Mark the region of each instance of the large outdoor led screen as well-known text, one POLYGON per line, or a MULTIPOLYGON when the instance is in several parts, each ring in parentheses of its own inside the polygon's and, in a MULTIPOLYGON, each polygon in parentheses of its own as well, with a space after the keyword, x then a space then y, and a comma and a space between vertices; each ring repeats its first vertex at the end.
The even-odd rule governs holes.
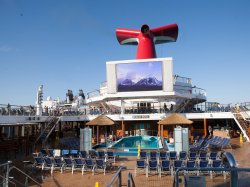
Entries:
POLYGON ((152 62, 148 62, 130 63, 126 63, 116 64, 116 75, 117 91, 119 92, 140 91, 146 91, 161 90, 163 89, 162 70, 162 62, 156 61, 152 62))

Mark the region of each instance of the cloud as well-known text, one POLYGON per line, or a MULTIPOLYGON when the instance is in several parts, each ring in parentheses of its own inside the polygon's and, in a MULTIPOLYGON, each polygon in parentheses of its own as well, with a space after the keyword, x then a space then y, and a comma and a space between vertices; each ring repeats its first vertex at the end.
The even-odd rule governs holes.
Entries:
POLYGON ((14 49, 8 46, 0 46, 0 52, 9 52, 14 50, 14 49))

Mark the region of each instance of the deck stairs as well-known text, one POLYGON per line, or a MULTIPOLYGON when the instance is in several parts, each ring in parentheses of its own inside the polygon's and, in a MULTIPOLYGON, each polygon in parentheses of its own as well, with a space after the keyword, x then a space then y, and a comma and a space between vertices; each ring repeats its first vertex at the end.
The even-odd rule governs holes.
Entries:
POLYGON ((174 107, 176 108, 172 111, 176 113, 181 113, 185 111, 188 105, 191 104, 192 101, 189 99, 181 99, 177 102, 177 106, 179 107, 174 107))
POLYGON ((234 118, 235 120, 242 132, 244 137, 245 137, 248 142, 250 141, 250 135, 248 130, 249 126, 250 128, 249 121, 244 118, 242 114, 242 109, 241 111, 239 110, 234 109, 233 111, 232 109, 232 112, 234 116, 234 118))
POLYGON ((35 144, 40 141, 40 142, 45 143, 48 139, 51 134, 58 124, 60 120, 60 117, 52 116, 50 116, 45 123, 46 123, 46 125, 44 129, 40 134, 37 139, 36 138, 35 144))

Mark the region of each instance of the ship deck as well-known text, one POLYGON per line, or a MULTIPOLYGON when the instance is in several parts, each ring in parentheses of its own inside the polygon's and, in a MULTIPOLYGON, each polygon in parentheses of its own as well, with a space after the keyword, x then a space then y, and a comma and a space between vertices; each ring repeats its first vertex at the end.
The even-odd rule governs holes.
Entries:
MULTIPOLYGON (((111 179, 115 174, 120 165, 127 168, 122 172, 122 185, 127 186, 128 177, 128 173, 131 172, 136 186, 152 187, 155 186, 159 187, 162 186, 172 186, 174 179, 171 175, 164 175, 160 178, 155 174, 151 174, 147 179, 145 173, 138 173, 135 177, 134 168, 135 170, 136 157, 120 157, 116 162, 113 169, 107 171, 105 176, 101 171, 92 175, 92 172, 86 172, 82 175, 80 171, 77 171, 72 174, 71 171, 65 171, 61 174, 60 171, 55 171, 52 176, 49 171, 44 171, 42 174, 41 171, 37 171, 37 173, 32 173, 35 177, 43 186, 50 187, 66 187, 70 186, 79 187, 77 186, 91 187, 95 186, 97 181, 101 187, 106 186, 111 179)), ((246 142, 240 144, 239 139, 239 138, 232 139, 231 145, 233 149, 227 149, 223 151, 227 151, 232 152, 235 157, 240 168, 250 168, 250 164, 249 160, 250 156, 250 143, 246 142)), ((222 175, 215 176, 212 180, 209 175, 206 175, 206 186, 230 186, 230 176, 227 176, 227 180, 225 182, 222 175)), ((250 181, 250 174, 246 173, 239 173, 239 186, 248 186, 247 181, 250 181)), ((183 179, 181 185, 183 187, 183 179)))

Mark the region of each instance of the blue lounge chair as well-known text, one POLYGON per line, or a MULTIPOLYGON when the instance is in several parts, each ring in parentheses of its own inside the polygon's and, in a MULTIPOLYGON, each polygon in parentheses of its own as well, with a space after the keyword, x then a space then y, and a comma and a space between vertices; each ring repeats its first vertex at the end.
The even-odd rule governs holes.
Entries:
POLYGON ((147 160, 147 152, 143 151, 141 151, 140 154, 140 159, 144 159, 147 160))
POLYGON ((113 151, 107 151, 107 156, 108 160, 113 160, 113 161, 115 164, 116 156, 113 151))
POLYGON ((105 159, 106 156, 104 151, 98 151, 98 158, 101 159, 105 159))
POLYGON ((175 151, 171 151, 170 150, 169 155, 170 160, 176 160, 177 158, 177 152, 175 151))
POLYGON ((167 152, 160 152, 159 155, 159 159, 161 160, 163 160, 167 159, 167 152))
POLYGON ((181 151, 179 154, 179 160, 186 160, 187 156, 187 152, 185 151, 181 151))
POLYGON ((54 169, 53 167, 54 170, 58 168, 59 169, 61 170, 61 174, 63 172, 64 162, 63 162, 61 157, 55 157, 54 160, 54 169))
POLYGON ((157 158, 157 152, 150 152, 150 159, 152 160, 156 160, 157 158))
POLYGON ((48 156, 50 157, 54 157, 54 149, 49 149, 48 152, 48 156))
MULTIPOLYGON (((208 160, 200 160, 199 163, 199 168, 208 168, 208 162, 209 164, 208 160)), ((198 170, 197 174, 199 177, 200 173, 204 173, 205 174, 209 172, 205 171, 202 171, 198 170)))
POLYGON ((105 159, 96 159, 96 165, 95 170, 101 169, 101 171, 102 169, 105 176, 106 170, 106 164, 104 160, 105 159))
POLYGON ((168 173, 172 175, 171 172, 171 165, 170 160, 161 160, 160 162, 159 175, 161 178, 162 173, 168 173))
POLYGON ((187 160, 186 164, 186 168, 187 168, 189 169, 184 171, 184 175, 189 174, 191 174, 196 173, 194 174, 198 173, 194 170, 191 169, 194 169, 196 167, 196 163, 195 160, 187 160))
POLYGON ((69 150, 62 150, 61 153, 62 156, 65 157, 69 157, 69 150))
POLYGON ((42 157, 34 157, 34 162, 33 167, 40 168, 43 170, 44 166, 44 161, 42 157))
POLYGON ((196 160, 197 153, 195 152, 189 152, 189 160, 196 160))
POLYGON ((65 164, 64 165, 64 169, 70 169, 73 175, 74 169, 74 164, 71 158, 65 157, 64 160, 65 164))
POLYGON ((70 155, 74 158, 79 156, 79 151, 77 150, 70 150, 70 155))
MULTIPOLYGON (((211 164, 211 168, 222 168, 223 166, 222 165, 222 161, 220 160, 213 160, 211 164)), ((224 171, 210 171, 210 176, 211 180, 213 177, 213 173, 218 174, 223 174, 224 178, 225 181, 226 177, 226 172, 224 171)))
POLYGON ((92 175, 94 175, 95 165, 92 159, 90 158, 86 159, 85 160, 85 170, 91 170, 92 171, 92 175))
POLYGON ((172 177, 173 175, 176 171, 177 169, 182 167, 183 165, 183 160, 174 160, 173 164, 173 168, 172 177))
POLYGON ((51 175, 53 173, 53 169, 54 165, 53 164, 53 160, 49 157, 44 157, 44 161, 45 165, 44 163, 44 168, 50 169, 51 171, 51 175))
POLYGON ((87 151, 80 151, 80 155, 83 159, 87 159, 89 156, 87 151))
POLYGON ((202 160, 206 160, 207 158, 207 152, 205 151, 200 151, 199 154, 199 159, 202 160))
POLYGON ((150 171, 155 171, 156 175, 157 174, 159 169, 157 160, 155 159, 151 160, 149 160, 148 163, 148 167, 146 171, 146 177, 148 177, 148 174, 152 172, 150 171))
POLYGON ((142 171, 146 173, 147 173, 147 167, 145 159, 139 159, 136 161, 135 172, 135 177, 137 173, 137 170, 142 171))
POLYGON ((73 169, 73 171, 77 169, 80 169, 82 172, 82 176, 84 172, 85 163, 83 159, 81 158, 74 158, 74 162, 75 162, 73 169))
POLYGON ((210 152, 209 157, 210 160, 216 160, 218 158, 217 153, 218 152, 210 152))

